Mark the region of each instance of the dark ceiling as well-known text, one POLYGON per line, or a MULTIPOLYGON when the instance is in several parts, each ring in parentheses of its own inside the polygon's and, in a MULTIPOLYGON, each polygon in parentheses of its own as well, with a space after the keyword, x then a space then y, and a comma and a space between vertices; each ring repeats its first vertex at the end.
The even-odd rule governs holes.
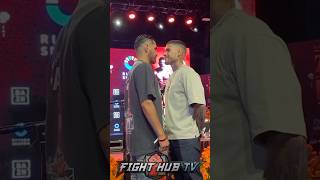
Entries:
POLYGON ((209 1, 210 0, 112 0, 110 1, 111 7, 111 11, 118 10, 122 10, 124 11, 130 9, 134 9, 138 11, 155 11, 160 12, 165 14, 168 13, 173 13, 176 15, 182 15, 191 14, 202 17, 204 16, 209 17, 210 13, 210 10, 208 5, 209 1))
POLYGON ((209 41, 210 33, 209 35, 210 22, 201 21, 202 17, 209 17, 210 13, 210 0, 136 0, 132 1, 124 0, 110 0, 111 17, 111 47, 118 48, 132 48, 135 38, 140 34, 150 34, 154 36, 159 46, 164 46, 167 41, 174 39, 178 39, 184 41, 190 49, 191 53, 191 65, 199 74, 209 73, 209 41), (156 22, 147 22, 146 16, 149 12, 153 12, 156 16, 156 22), (135 20, 129 20, 127 16, 129 11, 134 11, 138 14, 135 20), (185 18, 190 16, 194 18, 194 24, 188 27, 185 23, 185 18), (174 14, 177 20, 172 24, 167 23, 167 18, 169 14, 174 14), (113 23, 116 18, 122 19, 123 25, 118 29, 113 23), (164 26, 164 30, 159 30, 156 25, 161 22, 164 26), (198 27, 199 32, 194 32, 190 29, 198 27))
POLYGON ((266 22, 270 26, 273 31, 288 43, 318 39, 320 39, 320 25, 319 21, 320 17, 320 0, 263 0, 256 0, 256 11, 257 16, 266 22))

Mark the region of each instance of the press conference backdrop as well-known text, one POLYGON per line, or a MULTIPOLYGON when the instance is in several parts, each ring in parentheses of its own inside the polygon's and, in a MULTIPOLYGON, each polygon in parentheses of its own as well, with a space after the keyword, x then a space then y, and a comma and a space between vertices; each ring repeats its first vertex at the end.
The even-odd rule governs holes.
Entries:
POLYGON ((40 180, 43 176, 44 159, 42 155, 44 148, 44 128, 46 89, 46 79, 48 68, 49 58, 53 51, 57 39, 57 35, 62 26, 68 22, 69 16, 76 6, 77 0, 34 0, 30 1, 10 0, 0 0, 0 91, 0 180, 21 179, 40 180))

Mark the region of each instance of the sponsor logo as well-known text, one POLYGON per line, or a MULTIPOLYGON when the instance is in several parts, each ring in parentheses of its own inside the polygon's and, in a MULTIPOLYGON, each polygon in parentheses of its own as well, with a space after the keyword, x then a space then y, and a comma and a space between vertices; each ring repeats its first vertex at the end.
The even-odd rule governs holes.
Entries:
POLYGON ((11 87, 11 105, 30 105, 30 88, 28 87, 11 87))
POLYGON ((27 130, 25 129, 21 129, 19 130, 18 130, 14 132, 14 136, 11 140, 11 145, 14 146, 30 146, 31 144, 31 138, 27 136, 29 135, 29 134, 27 130))
POLYGON ((133 56, 127 56, 124 61, 124 65, 127 70, 131 70, 135 61, 138 60, 133 56))
POLYGON ((46 0, 46 10, 48 14, 48 15, 52 21, 53 21, 57 24, 61 26, 65 26, 68 22, 70 18, 70 15, 63 12, 59 6, 59 0, 46 0))
POLYGON ((10 178, 15 179, 27 179, 31 178, 31 161, 29 160, 12 160, 12 177, 10 178))

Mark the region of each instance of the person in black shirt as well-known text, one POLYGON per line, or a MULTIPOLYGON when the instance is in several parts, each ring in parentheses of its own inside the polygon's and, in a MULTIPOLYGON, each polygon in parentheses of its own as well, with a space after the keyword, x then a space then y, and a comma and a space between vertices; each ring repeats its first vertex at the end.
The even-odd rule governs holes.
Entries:
POLYGON ((100 180, 108 178, 109 166, 108 140, 109 124, 107 116, 108 105, 107 100, 108 83, 107 76, 109 51, 108 50, 108 9, 105 3, 101 0, 80 0, 68 23, 60 32, 53 57, 50 64, 49 73, 47 109, 46 120, 47 124, 46 133, 46 143, 47 179, 50 180, 63 178, 81 180, 90 180, 88 179, 100 180))

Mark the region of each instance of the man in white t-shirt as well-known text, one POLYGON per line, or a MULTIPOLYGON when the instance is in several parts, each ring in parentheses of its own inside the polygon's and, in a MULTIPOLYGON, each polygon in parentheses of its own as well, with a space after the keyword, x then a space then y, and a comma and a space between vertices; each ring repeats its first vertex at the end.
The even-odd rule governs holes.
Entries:
MULTIPOLYGON (((187 161, 189 162, 200 161, 200 152, 199 129, 204 119, 205 113, 205 102, 204 89, 200 77, 191 67, 184 65, 184 61, 186 56, 186 46, 181 40, 171 40, 166 44, 165 55, 165 63, 171 65, 173 72, 167 83, 165 91, 165 119, 164 124, 167 136, 170 141, 170 156, 172 161, 187 161)), ((175 174, 175 179, 192 179, 197 180, 203 179, 199 170, 193 173, 179 173, 175 174)))

